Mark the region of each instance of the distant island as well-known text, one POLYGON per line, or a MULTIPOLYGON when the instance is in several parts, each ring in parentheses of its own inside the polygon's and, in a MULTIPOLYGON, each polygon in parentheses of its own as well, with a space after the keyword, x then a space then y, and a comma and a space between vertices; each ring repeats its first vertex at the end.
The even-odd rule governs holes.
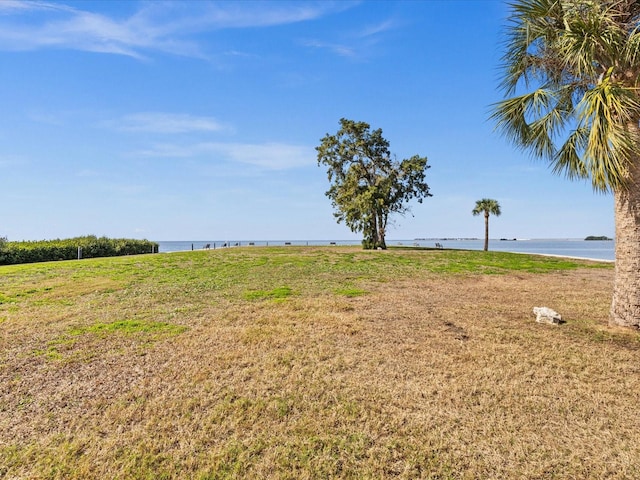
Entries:
POLYGON ((587 241, 591 241, 600 240, 600 241, 604 240, 608 241, 613 240, 613 239, 606 236, 588 236, 583 240, 587 241))
POLYGON ((461 237, 423 237, 421 238, 414 238, 414 241, 430 241, 434 240, 447 241, 473 241, 480 240, 479 238, 475 237, 467 237, 469 238, 461 237))

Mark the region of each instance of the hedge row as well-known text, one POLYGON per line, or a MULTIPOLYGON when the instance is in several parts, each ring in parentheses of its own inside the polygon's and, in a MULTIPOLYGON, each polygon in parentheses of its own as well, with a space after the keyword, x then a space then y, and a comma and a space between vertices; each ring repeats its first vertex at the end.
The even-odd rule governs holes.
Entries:
POLYGON ((26 241, 18 242, 4 241, 0 242, 0 265, 4 265, 77 259, 81 248, 81 258, 90 258, 129 255, 158 252, 158 244, 147 240, 123 239, 110 239, 105 237, 86 236, 62 240, 26 241))

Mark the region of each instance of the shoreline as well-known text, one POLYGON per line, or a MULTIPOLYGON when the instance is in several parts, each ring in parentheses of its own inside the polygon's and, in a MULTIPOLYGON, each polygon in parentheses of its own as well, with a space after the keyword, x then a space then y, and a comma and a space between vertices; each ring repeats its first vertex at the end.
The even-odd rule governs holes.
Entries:
POLYGON ((615 259, 607 259, 593 258, 574 256, 570 256, 558 254, 539 253, 525 252, 507 252, 510 253, 520 254, 527 255, 537 255, 550 257, 561 258, 573 259, 578 260, 583 260, 596 262, 615 263, 615 259))
MULTIPOLYGON (((361 242, 341 241, 332 242, 330 241, 295 241, 290 242, 282 241, 267 241, 245 242, 226 242, 228 246, 216 246, 209 248, 195 247, 195 243, 216 245, 219 242, 205 242, 201 241, 195 242, 170 241, 166 242, 158 242, 162 247, 162 244, 194 244, 193 248, 176 249, 166 250, 160 249, 159 253, 168 253, 191 252, 234 248, 251 247, 255 248, 266 247, 286 247, 290 246, 297 247, 359 247, 361 242)), ((531 251, 516 251, 508 249, 489 249, 489 252, 499 252, 529 255, 536 255, 559 258, 609 263, 615 263, 615 259, 565 254, 539 252, 531 251)), ((442 250, 435 247, 424 245, 397 243, 393 244, 389 243, 388 248, 399 247, 408 248, 442 250)), ((445 246, 444 250, 454 250, 483 251, 478 248, 448 248, 445 246)), ((569 240, 558 240, 563 242, 569 240)))

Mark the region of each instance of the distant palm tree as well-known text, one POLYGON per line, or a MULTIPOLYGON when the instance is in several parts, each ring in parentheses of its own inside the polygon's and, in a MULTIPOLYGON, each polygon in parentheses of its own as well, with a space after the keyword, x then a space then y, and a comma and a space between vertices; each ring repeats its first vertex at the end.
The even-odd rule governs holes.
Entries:
POLYGON ((595 191, 613 192, 615 219, 615 275, 610 320, 612 324, 640 327, 640 2, 636 0, 511 0, 511 14, 507 31, 503 85, 506 99, 494 105, 493 117, 501 131, 519 147, 549 161, 555 173, 564 173, 569 179, 590 179, 595 191))
POLYGON ((501 210, 498 201, 491 199, 484 198, 484 199, 476 201, 476 205, 472 212, 474 216, 481 215, 479 214, 484 213, 485 223, 485 232, 484 251, 488 251, 489 233, 489 218, 490 214, 497 216, 501 215, 501 210))

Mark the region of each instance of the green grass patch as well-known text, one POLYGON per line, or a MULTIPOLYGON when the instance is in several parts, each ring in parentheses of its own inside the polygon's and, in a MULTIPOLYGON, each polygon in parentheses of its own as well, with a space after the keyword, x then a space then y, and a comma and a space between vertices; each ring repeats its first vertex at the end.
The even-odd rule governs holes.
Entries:
MULTIPOLYGON (((65 333, 58 336, 47 342, 46 348, 32 351, 35 356, 42 356, 49 360, 56 361, 87 361, 95 357, 100 349, 100 343, 105 341, 109 337, 116 335, 123 335, 137 339, 140 347, 144 349, 156 341, 172 337, 186 331, 188 327, 159 321, 124 320, 107 323, 101 323, 85 326, 69 328, 65 333), (94 340, 88 339, 80 340, 86 336, 95 337, 94 340)), ((117 352, 117 346, 105 346, 109 352, 117 352)))
POLYGON ((0 293, 0 304, 15 303, 16 301, 15 299, 9 296, 0 293))
POLYGON ((364 290, 356 288, 340 288, 335 290, 335 293, 339 295, 345 296, 351 298, 366 295, 368 292, 364 290))
POLYGON ((267 291, 265 290, 257 290, 249 291, 245 292, 244 297, 248 300, 273 299, 271 300, 283 300, 293 295, 293 291, 290 287, 284 286, 267 291))
POLYGON ((130 335, 137 333, 172 335, 176 335, 185 331, 187 327, 172 324, 165 322, 130 320, 125 320, 108 323, 101 323, 85 327, 80 327, 69 330, 69 334, 74 335, 80 335, 90 333, 101 335, 106 335, 114 333, 118 333, 130 335))

